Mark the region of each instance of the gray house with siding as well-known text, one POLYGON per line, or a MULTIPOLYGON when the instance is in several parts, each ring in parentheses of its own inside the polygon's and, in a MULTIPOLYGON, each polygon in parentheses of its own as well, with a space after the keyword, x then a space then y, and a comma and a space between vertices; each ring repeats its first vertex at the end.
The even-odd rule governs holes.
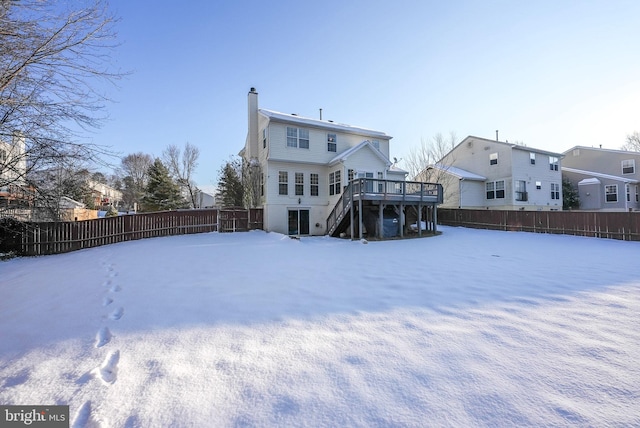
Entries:
POLYGON ((523 210, 562 210, 562 187, 561 166, 562 154, 510 143, 473 136, 469 136, 457 145, 436 164, 430 166, 416 178, 425 181, 437 181, 444 186, 444 202, 441 207, 478 209, 523 210))
POLYGON ((573 187, 579 191, 580 209, 589 210, 624 211, 640 210, 640 173, 638 169, 640 165, 640 153, 630 151, 606 149, 581 146, 575 146, 564 153, 562 169, 563 177, 570 181, 573 187))

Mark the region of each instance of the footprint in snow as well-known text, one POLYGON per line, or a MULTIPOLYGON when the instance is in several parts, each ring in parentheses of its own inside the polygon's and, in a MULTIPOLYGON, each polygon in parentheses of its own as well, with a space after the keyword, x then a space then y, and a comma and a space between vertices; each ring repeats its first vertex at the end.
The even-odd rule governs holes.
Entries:
POLYGON ((118 285, 117 284, 113 285, 110 289, 111 292, 117 292, 121 291, 122 288, 118 285))
POLYGON ((113 336, 108 327, 104 327, 100 329, 96 335, 96 342, 95 347, 97 348, 101 347, 110 342, 110 341, 113 336))
POLYGON ((120 354, 119 350, 110 353, 105 359, 102 365, 94 371, 103 382, 107 384, 112 384, 116 381, 117 377, 118 366, 120 354))
POLYGON ((119 307, 113 311, 109 316, 110 319, 113 320, 118 320, 123 316, 124 312, 124 308, 123 307, 119 307))
POLYGON ((109 297, 105 297, 104 296, 102 305, 105 307, 111 304, 113 301, 114 300, 109 297))

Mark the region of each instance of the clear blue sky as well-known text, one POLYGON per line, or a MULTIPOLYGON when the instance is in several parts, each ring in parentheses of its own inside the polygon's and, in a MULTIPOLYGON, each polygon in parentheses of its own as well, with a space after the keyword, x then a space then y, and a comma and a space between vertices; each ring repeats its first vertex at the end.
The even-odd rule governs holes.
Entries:
POLYGON ((186 2, 111 0, 111 10, 122 19, 116 28, 122 45, 112 56, 114 64, 133 73, 108 94, 118 102, 108 105, 109 121, 92 139, 125 154, 140 151, 159 156, 166 145, 189 142, 201 148, 201 157, 196 179, 201 186, 215 183, 220 165, 244 146, 247 124, 246 94, 252 86, 258 90, 260 107, 316 118, 321 107, 324 119, 377 129, 392 135, 391 155, 403 159, 412 148, 439 132, 495 138, 495 130, 500 130, 500 139, 558 152, 580 145, 620 148, 627 134, 640 130, 640 2, 636 0, 568 1, 375 1, 247 1, 195 0, 186 2))

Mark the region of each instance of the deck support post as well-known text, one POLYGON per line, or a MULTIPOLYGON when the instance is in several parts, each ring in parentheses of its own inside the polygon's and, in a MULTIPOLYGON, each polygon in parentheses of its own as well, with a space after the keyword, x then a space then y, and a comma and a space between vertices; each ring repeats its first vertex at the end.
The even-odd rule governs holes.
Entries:
POLYGON ((400 206, 399 218, 400 224, 399 223, 400 231, 400 237, 403 238, 404 238, 404 216, 405 218, 404 211, 404 204, 401 203, 400 206))
POLYGON ((434 203, 433 208, 433 230, 434 236, 437 232, 437 207, 434 203))
POLYGON ((352 183, 349 187, 350 191, 350 200, 349 205, 350 203, 350 239, 354 241, 354 212, 355 206, 353 198, 353 187, 352 183))
POLYGON ((363 238, 363 226, 362 207, 362 193, 360 198, 359 199, 358 203, 359 231, 359 239, 362 240, 363 238))
POLYGON ((422 225, 421 227, 422 220, 421 215, 422 217, 422 205, 420 204, 418 204, 418 214, 417 218, 418 234, 419 237, 422 237, 422 225))
POLYGON ((380 203, 378 213, 379 211, 379 217, 378 234, 378 238, 382 240, 383 238, 383 226, 384 228, 383 213, 384 207, 382 203, 380 203))

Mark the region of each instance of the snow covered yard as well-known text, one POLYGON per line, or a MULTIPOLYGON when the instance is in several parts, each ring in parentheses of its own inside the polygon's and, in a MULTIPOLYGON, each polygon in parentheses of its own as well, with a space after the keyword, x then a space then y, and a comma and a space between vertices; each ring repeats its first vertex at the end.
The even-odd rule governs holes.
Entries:
POLYGON ((565 236, 489 231, 443 227, 441 236, 413 240, 361 243, 323 237, 295 240, 273 233, 206 234, 135 241, 62 255, 0 261, 0 404, 70 404, 74 427, 359 426, 640 426, 640 243, 565 236))

